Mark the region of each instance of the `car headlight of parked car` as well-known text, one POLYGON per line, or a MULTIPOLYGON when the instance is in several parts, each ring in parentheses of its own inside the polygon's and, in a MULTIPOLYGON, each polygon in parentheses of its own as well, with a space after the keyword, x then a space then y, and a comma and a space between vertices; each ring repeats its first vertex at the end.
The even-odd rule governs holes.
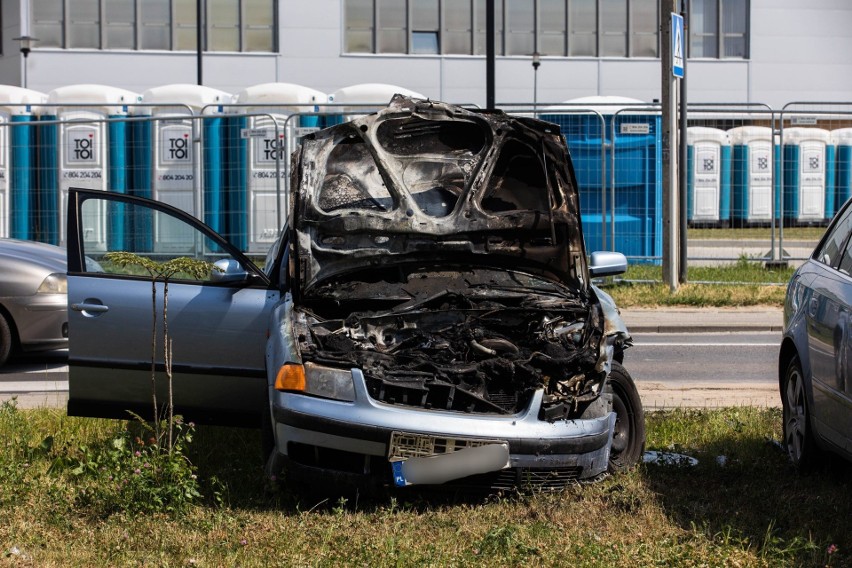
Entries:
POLYGON ((67 294, 67 278, 65 274, 61 273, 52 273, 43 280, 37 291, 40 294, 67 294))
POLYGON ((351 402, 355 400, 354 385, 351 370, 325 366, 308 362, 304 364, 288 363, 280 368, 276 378, 275 386, 276 390, 283 391, 296 392, 336 400, 351 402))

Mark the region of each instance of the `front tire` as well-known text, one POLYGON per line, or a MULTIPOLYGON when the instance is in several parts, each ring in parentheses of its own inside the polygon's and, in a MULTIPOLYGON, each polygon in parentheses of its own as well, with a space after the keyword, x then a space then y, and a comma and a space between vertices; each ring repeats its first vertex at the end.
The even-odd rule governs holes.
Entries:
POLYGON ((610 375, 607 380, 607 386, 612 394, 613 402, 613 410, 616 415, 616 421, 608 466, 608 470, 612 473, 624 472, 636 465, 644 453, 645 437, 645 431, 644 412, 636 385, 624 367, 619 362, 613 362, 610 375))
POLYGON ((804 377, 798 355, 794 355, 791 359, 786 369, 783 388, 783 431, 785 447, 791 462, 795 468, 801 472, 811 469, 819 461, 820 453, 815 441, 812 431, 804 377))
POLYGON ((10 325, 4 316, 0 312, 0 368, 4 365, 10 356, 12 349, 13 337, 10 325))

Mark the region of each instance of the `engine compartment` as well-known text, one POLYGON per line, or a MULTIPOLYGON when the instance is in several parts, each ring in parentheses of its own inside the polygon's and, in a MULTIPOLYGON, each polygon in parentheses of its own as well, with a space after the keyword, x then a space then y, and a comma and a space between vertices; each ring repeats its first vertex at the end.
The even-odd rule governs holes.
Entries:
POLYGON ((512 414, 525 410, 535 389, 546 390, 540 418, 552 421, 576 416, 600 394, 605 376, 600 364, 603 329, 602 314, 598 304, 567 288, 519 274, 493 271, 444 271, 410 273, 398 283, 374 278, 329 284, 315 301, 308 301, 297 311, 297 336, 303 360, 341 367, 362 369, 370 396, 381 402, 431 409, 479 413, 512 414), (367 298, 382 298, 380 302, 369 302, 367 298))

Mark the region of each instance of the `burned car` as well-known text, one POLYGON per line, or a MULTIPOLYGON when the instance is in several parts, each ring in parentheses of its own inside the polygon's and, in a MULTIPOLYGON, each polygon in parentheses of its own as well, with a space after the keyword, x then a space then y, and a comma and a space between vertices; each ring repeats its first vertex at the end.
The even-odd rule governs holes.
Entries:
MULTIPOLYGON (((574 172, 558 126, 532 119, 396 96, 385 110, 308 135, 292 158, 289 221, 260 270, 230 244, 197 221, 183 218, 202 238, 186 239, 197 247, 181 253, 216 260, 222 271, 205 281, 170 283, 169 323, 177 350, 174 358, 176 410, 197 420, 260 422, 269 452, 268 473, 311 482, 411 484, 473 483, 493 487, 533 486, 554 487, 632 466, 644 447, 644 416, 635 385, 620 362, 631 339, 610 297, 590 283, 592 277, 624 272, 627 260, 619 253, 593 253, 587 264, 574 172)), ((83 317, 71 317, 71 377, 69 413, 117 415, 121 409, 145 410, 143 374, 121 384, 97 372, 105 365, 94 352, 95 331, 99 325, 102 350, 104 332, 126 335, 127 326, 102 306, 137 294, 125 285, 111 299, 103 297, 114 274, 88 275, 69 247, 69 293, 83 317), (87 277, 98 279, 98 289, 82 285, 87 277), (75 366, 89 371, 75 376, 75 366)), ((85 203, 112 198, 126 208, 147 207, 160 216, 179 217, 170 207, 128 197, 71 191, 78 220, 99 206, 85 203)), ((120 362, 138 368, 142 350, 120 362)), ((145 242, 138 238, 121 240, 121 246, 145 242)), ((125 282, 140 278, 122 273, 125 282)))

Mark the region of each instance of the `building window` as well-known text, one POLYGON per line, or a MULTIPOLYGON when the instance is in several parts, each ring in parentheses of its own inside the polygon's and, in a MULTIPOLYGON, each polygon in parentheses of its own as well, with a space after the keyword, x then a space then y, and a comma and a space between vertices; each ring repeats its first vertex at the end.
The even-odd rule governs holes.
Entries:
POLYGON ((135 26, 135 0, 113 0, 104 4, 103 21, 103 29, 104 49, 136 49, 135 26))
POLYGON ((659 0, 630 0, 630 57, 648 57, 653 58, 658 56, 658 35, 657 31, 659 26, 658 9, 659 0))
MULTIPOLYGON (((181 51, 193 51, 197 50, 197 26, 196 9, 197 5, 196 0, 172 0, 172 8, 171 12, 172 22, 172 27, 171 31, 172 37, 171 41, 174 50, 181 51)), ((208 46, 210 41, 210 30, 208 30, 208 46)), ((209 20, 207 25, 210 26, 209 20)))
MULTIPOLYGON (((36 48, 155 50, 195 51, 197 47, 197 0, 30 0, 33 34, 40 39, 36 48)), ((277 0, 204 0, 206 29, 206 41, 205 50, 217 52, 273 52, 277 50, 277 0)))
POLYGON ((67 0, 68 46, 72 48, 79 48, 100 49, 100 0, 67 0))
MULTIPOLYGON (((658 57, 658 0, 493 0, 495 12, 495 52, 499 55, 528 56, 535 52, 550 56, 603 57, 658 57)), ((344 0, 344 51, 348 53, 453 54, 481 55, 486 53, 486 0, 344 0)))
POLYGON ((64 32, 64 8, 62 4, 54 1, 46 0, 37 0, 31 3, 32 9, 32 36, 39 38, 38 47, 64 47, 65 43, 64 32))
POLYGON ((748 34, 749 0, 691 0, 689 8, 689 58, 749 58, 748 34))

